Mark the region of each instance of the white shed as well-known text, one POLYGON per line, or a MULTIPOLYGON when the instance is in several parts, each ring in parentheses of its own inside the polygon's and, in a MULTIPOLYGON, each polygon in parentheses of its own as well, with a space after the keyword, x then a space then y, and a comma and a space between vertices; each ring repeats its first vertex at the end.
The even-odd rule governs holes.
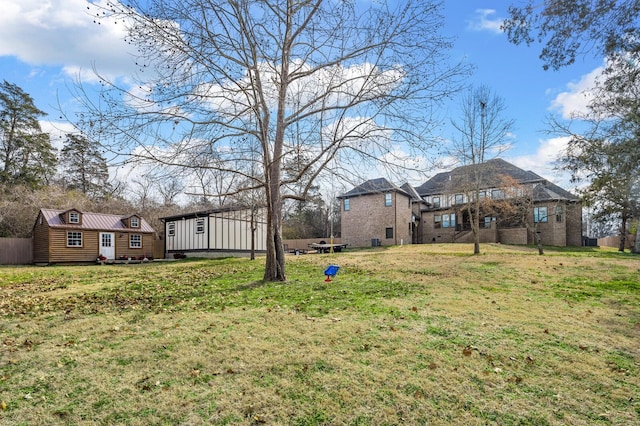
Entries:
POLYGON ((208 257, 236 253, 249 253, 253 245, 256 252, 266 251, 266 239, 267 229, 265 209, 238 208, 222 208, 161 218, 164 224, 165 257, 171 257, 176 253, 182 253, 186 255, 208 257), (252 233, 252 223, 256 231, 252 233))

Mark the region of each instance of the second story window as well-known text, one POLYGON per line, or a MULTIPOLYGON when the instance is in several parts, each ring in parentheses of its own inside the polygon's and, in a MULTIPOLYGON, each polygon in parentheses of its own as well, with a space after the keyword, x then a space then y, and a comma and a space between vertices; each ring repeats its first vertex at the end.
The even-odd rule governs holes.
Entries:
POLYGON ((80 219, 79 214, 78 212, 70 212, 69 215, 69 222, 72 223, 79 223, 80 219))
POLYGON ((343 202, 343 205, 344 211, 349 211, 350 209, 350 200, 349 198, 345 198, 343 202))
POLYGON ((556 206, 556 221, 558 222, 562 222, 563 218, 563 208, 561 205, 557 205, 559 206, 556 206))
POLYGON ((392 206, 392 195, 391 193, 387 193, 386 195, 385 193, 385 206, 392 206))
POLYGON ((138 228, 140 225, 139 218, 135 217, 132 217, 130 220, 130 224, 132 228, 138 228))
POLYGON ((434 208, 439 208, 440 206, 440 198, 439 196, 437 197, 432 197, 432 204, 434 208))
POLYGON ((457 204, 463 204, 464 202, 464 198, 463 194, 456 194, 455 196, 454 203, 457 204))

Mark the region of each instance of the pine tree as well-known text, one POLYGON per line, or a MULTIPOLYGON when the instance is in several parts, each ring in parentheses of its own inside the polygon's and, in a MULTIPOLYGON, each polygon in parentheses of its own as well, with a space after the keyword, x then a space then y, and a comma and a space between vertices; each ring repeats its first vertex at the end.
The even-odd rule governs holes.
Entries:
POLYGON ((31 187, 37 187, 46 183, 55 174, 56 160, 55 151, 50 142, 48 134, 42 132, 38 118, 47 115, 35 106, 32 97, 16 85, 9 83, 5 80, 0 85, 0 182, 13 186, 20 184, 25 184, 31 187))
POLYGON ((91 199, 99 199, 104 197, 111 192, 111 185, 109 182, 109 172, 106 160, 99 150, 99 145, 91 142, 84 136, 72 134, 67 134, 65 143, 62 149, 61 162, 63 169, 63 185, 68 189, 76 190, 85 194, 91 199))

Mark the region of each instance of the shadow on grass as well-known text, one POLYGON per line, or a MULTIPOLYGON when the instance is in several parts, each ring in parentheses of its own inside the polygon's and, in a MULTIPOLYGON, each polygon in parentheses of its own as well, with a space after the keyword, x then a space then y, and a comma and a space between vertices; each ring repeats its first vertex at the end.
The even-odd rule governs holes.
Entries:
POLYGON ((235 287, 235 291, 239 291, 237 292, 256 289, 265 287, 266 283, 265 281, 261 280, 260 281, 256 281, 239 285, 235 287))

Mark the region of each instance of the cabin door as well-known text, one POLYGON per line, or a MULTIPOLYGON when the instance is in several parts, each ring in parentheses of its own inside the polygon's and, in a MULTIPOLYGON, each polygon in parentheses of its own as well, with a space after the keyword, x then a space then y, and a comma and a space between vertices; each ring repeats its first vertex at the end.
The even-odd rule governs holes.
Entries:
POLYGON ((115 259, 115 233, 100 233, 100 253, 108 259, 115 259))

